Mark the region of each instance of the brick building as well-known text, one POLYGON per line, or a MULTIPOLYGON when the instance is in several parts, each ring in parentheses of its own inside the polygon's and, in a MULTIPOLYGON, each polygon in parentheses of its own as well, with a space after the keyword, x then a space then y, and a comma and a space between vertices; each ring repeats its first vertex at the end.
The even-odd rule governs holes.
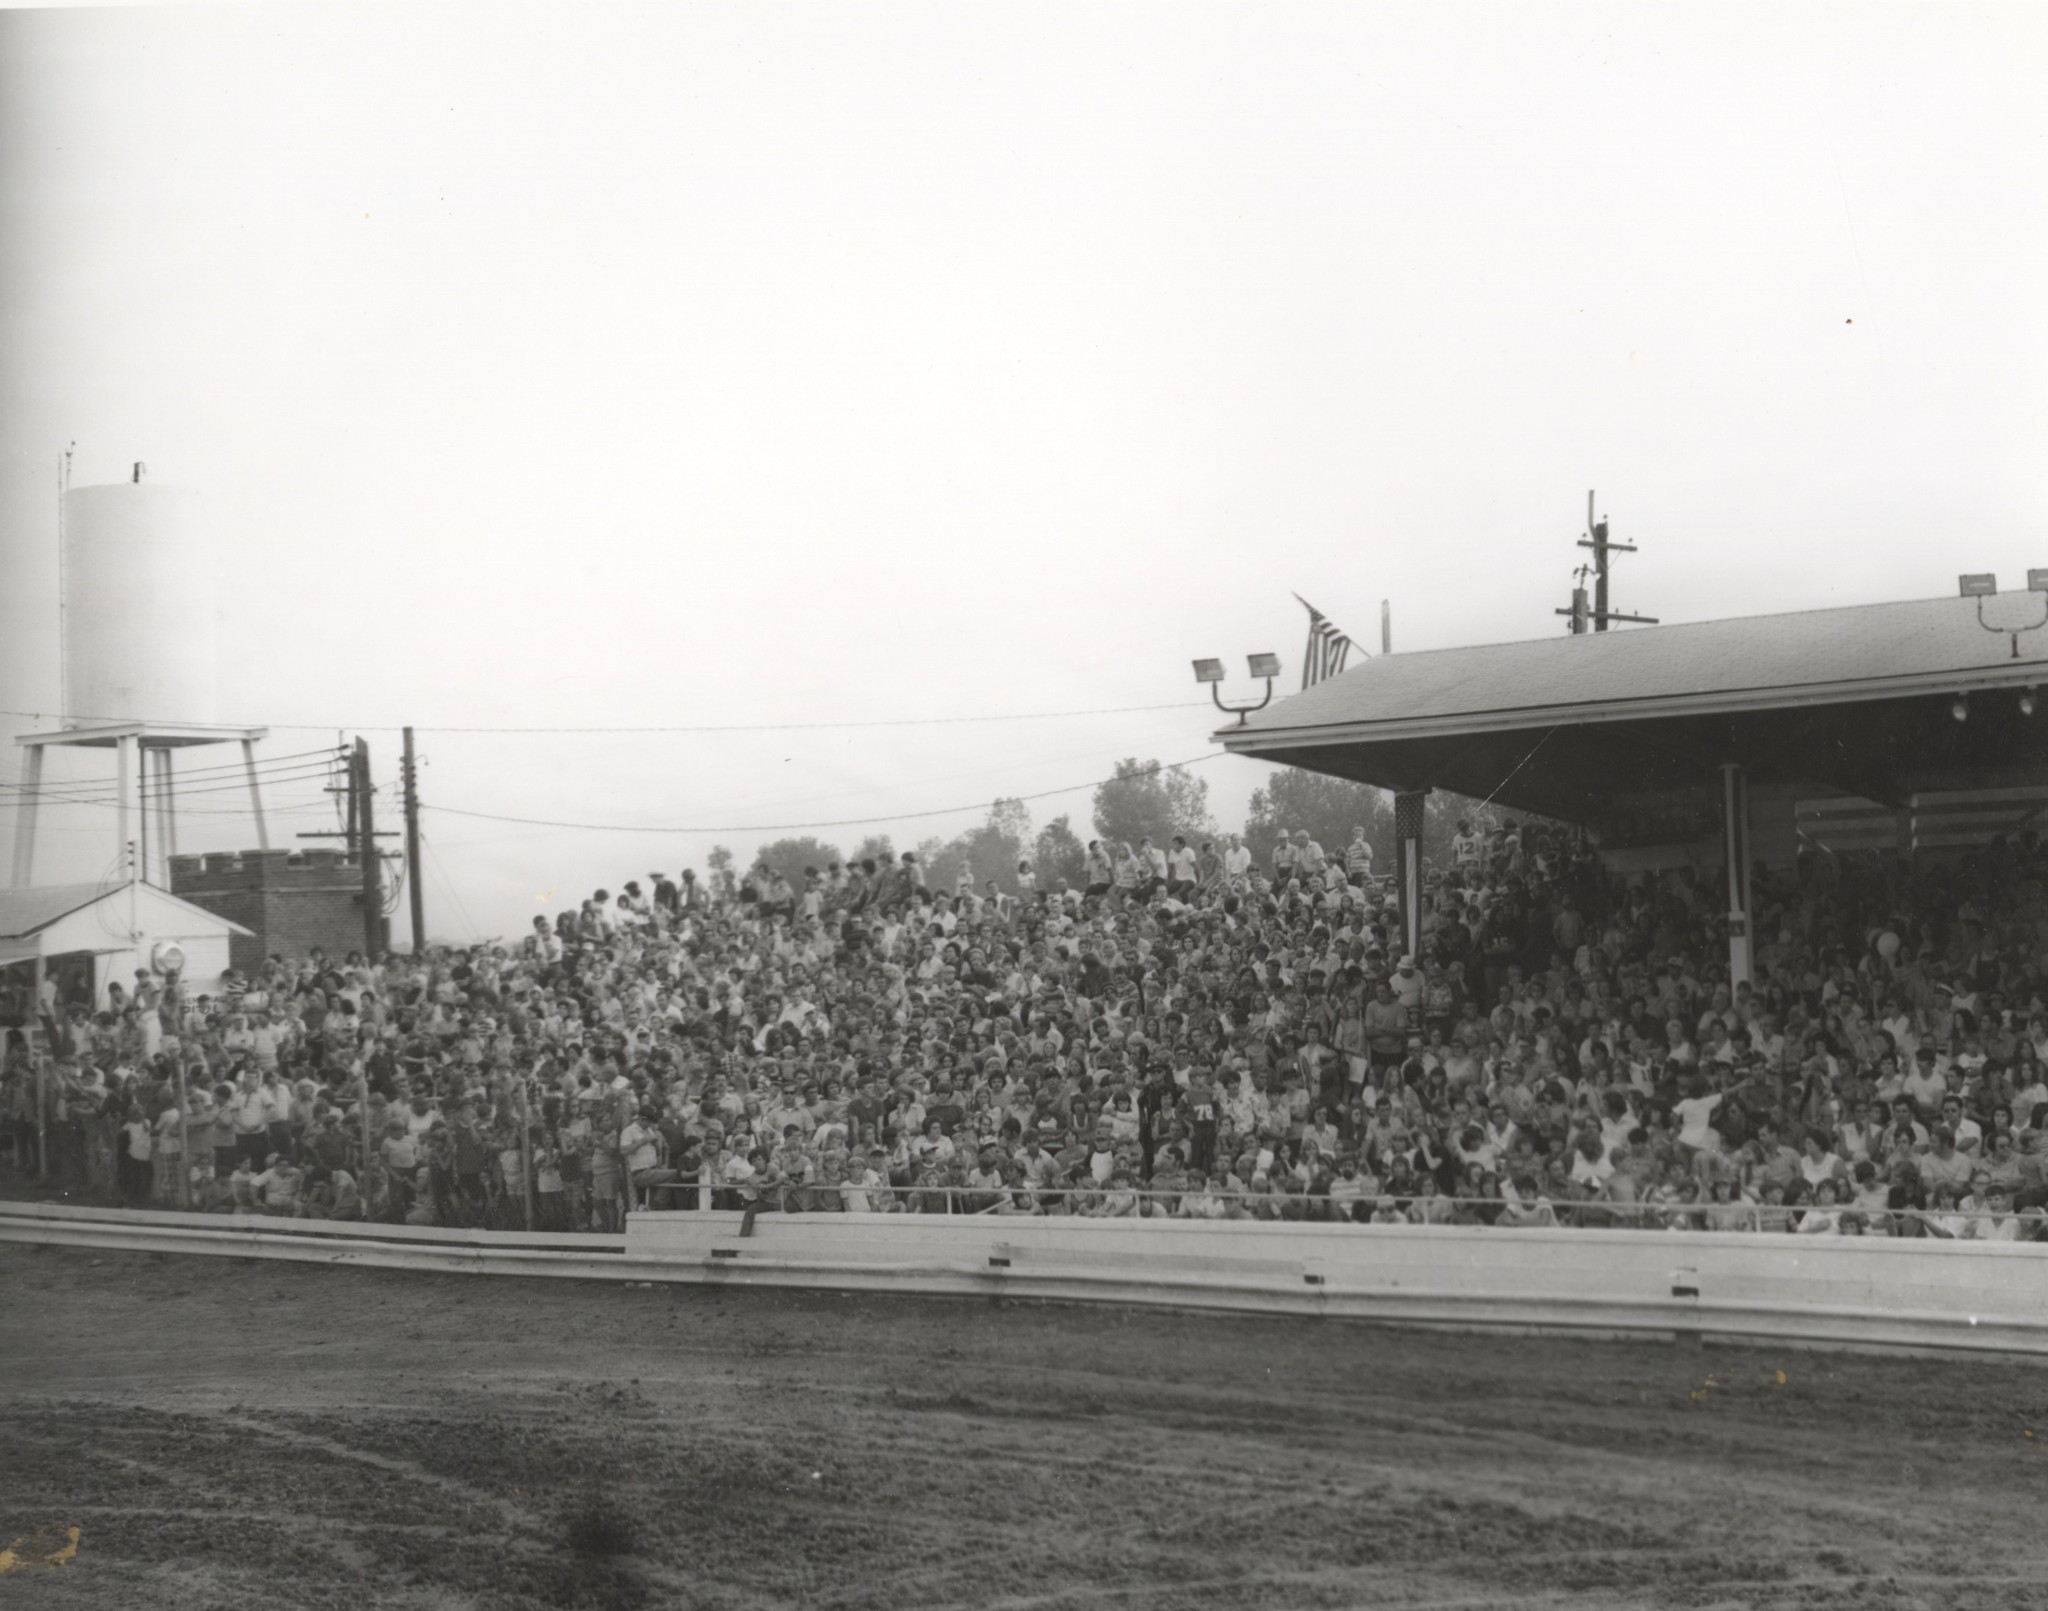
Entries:
MULTIPOLYGON (((275 953, 292 962, 303 960, 316 945, 334 960, 363 949, 362 874, 355 856, 337 849, 265 850, 170 857, 171 893, 252 932, 233 939, 230 966, 246 973, 275 953)), ((388 947, 388 919, 383 919, 383 944, 388 947)))

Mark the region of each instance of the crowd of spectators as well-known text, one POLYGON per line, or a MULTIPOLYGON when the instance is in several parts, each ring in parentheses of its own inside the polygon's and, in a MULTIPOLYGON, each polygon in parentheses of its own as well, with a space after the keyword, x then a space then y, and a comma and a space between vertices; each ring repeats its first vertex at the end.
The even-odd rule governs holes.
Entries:
POLYGON ((656 874, 595 895, 517 940, 399 957, 280 960, 207 996, 151 979, 44 1025, 47 1059, 10 1034, 1 1104, 21 1163, 35 1155, 72 1196, 231 1212, 435 1224, 615 1231, 633 1206, 1300 1220, 1506 1226, 1559 1223, 2002 1240, 2039 1238, 2048 1204, 2048 853, 2030 830, 1953 862, 1804 854, 1795 870, 1756 870, 1753 980, 1730 987, 1725 898, 1691 870, 1617 877, 1573 830, 1513 822, 1461 832, 1426 880, 1419 951, 1411 953, 1363 832, 1329 848, 1296 831, 1256 863, 1241 841, 1093 844, 1075 882, 1017 869, 1016 889, 930 888, 915 856, 807 868, 799 885, 760 866, 727 888, 656 874))

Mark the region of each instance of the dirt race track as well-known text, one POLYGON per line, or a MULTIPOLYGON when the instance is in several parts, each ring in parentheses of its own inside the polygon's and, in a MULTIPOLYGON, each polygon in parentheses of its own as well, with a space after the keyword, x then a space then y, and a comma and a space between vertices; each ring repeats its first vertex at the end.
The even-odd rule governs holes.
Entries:
POLYGON ((1342 1323, 333 1270, 306 1265, 0 1246, 0 1544, 35 1533, 16 1558, 79 1539, 68 1564, 0 1571, 0 1611, 23 1607, 993 1607, 1016 1608, 1626 1606, 2048 1608, 2048 1374, 2035 1364, 1392 1331, 1342 1323))

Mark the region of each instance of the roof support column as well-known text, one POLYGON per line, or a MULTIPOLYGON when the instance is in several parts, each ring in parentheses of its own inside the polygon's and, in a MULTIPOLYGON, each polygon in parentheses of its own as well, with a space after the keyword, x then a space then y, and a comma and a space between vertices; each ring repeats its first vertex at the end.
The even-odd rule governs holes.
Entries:
POLYGON ((1752 981, 1752 936, 1753 920, 1749 846, 1749 805, 1746 773, 1738 763, 1724 763, 1721 769, 1723 776, 1723 846, 1727 888, 1730 986, 1731 992, 1752 981))
POLYGON ((1396 870, 1399 905, 1402 953, 1420 958, 1421 949, 1422 889, 1422 840, 1428 789, 1395 794, 1396 870))

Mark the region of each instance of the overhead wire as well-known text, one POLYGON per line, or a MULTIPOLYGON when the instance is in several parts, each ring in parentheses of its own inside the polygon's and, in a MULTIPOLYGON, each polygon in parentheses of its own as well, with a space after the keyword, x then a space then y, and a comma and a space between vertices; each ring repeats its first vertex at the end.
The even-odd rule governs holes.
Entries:
MULTIPOLYGON (((258 757, 249 762, 237 762, 214 766, 173 769, 173 780, 180 785, 188 781, 212 781, 224 777, 245 777, 253 768, 258 774, 310 764, 328 764, 341 753, 331 748, 258 757)), ((0 784, 26 784, 25 775, 16 768, 0 768, 0 784)), ((86 781, 57 786, 89 786, 86 781)))
MULTIPOLYGON (((822 828, 849 827, 908 821, 986 810, 991 802, 986 798, 960 805, 851 818, 803 822, 691 826, 574 822, 485 812, 422 801, 420 811, 539 827, 599 832, 685 834, 790 832, 822 828)), ((999 798, 1023 803, 1077 792, 1124 780, 1111 777, 999 798)), ((1151 776, 1217 759, 1222 752, 1212 751, 1182 760, 1153 764, 1130 776, 1151 776)))
MULTIPOLYGON (((54 803, 84 803, 118 799, 121 793, 118 779, 76 779, 35 783, 0 780, 0 805, 10 801, 34 799, 54 803)), ((250 779, 247 773, 191 779, 174 775, 168 786, 179 798, 247 789, 250 779)), ((335 776, 333 768, 321 763, 296 763, 257 771, 254 778, 258 784, 299 782, 335 776)), ((151 777, 150 791, 154 797, 164 791, 161 777, 151 777)))
MULTIPOLYGON (((51 805, 118 805, 125 796, 100 785, 93 793, 67 793, 23 786, 0 785, 0 805, 33 802, 51 805)), ((172 792, 176 800, 246 792, 249 785, 246 779, 237 780, 193 788, 176 787, 172 792)), ((257 782, 284 785, 320 781, 329 775, 325 769, 274 774, 257 782)), ((152 790, 152 803, 158 797, 152 790)))
MULTIPOLYGON (((54 783, 0 782, 0 788, 21 794, 43 797, 82 794, 100 794, 119 790, 118 780, 72 780, 54 783)), ((250 778, 244 775, 218 776, 195 780, 174 777, 171 784, 181 793, 207 793, 246 787, 250 778)), ((257 782, 331 776, 334 769, 321 763, 299 763, 256 773, 257 782)), ((160 786, 161 778, 152 776, 152 790, 160 786)))
POLYGON ((480 935, 483 931, 475 922, 455 889, 452 881, 430 843, 423 838, 421 842, 421 866, 423 874, 431 866, 438 886, 471 935, 480 935))

